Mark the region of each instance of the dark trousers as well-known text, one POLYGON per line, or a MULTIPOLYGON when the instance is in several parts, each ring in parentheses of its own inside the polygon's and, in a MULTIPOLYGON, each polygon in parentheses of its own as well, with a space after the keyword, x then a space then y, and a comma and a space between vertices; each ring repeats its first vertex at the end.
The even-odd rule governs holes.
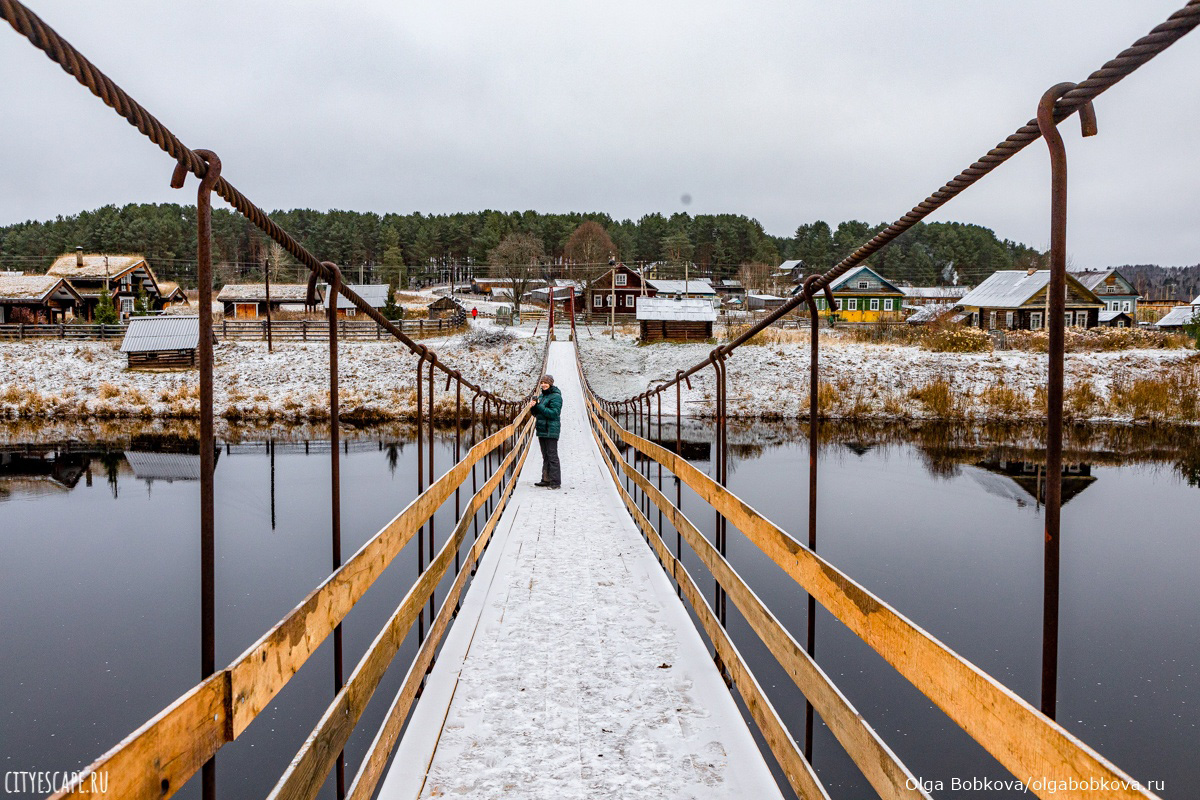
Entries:
POLYGON ((543 462, 542 481, 554 485, 561 485, 561 470, 557 447, 558 443, 558 438, 539 438, 543 462))

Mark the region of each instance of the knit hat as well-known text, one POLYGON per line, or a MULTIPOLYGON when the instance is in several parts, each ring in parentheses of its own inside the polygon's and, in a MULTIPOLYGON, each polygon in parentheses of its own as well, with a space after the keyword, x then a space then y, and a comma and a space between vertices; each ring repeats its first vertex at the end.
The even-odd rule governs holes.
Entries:
POLYGON ((553 386, 554 384, 554 379, 552 375, 546 374, 540 378, 539 383, 547 383, 553 386))

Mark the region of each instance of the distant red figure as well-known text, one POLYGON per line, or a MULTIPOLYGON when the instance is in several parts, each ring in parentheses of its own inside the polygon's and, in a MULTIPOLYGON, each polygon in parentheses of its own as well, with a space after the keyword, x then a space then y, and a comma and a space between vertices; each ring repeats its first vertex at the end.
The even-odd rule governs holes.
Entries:
POLYGON ((471 313, 473 319, 477 318, 478 314, 478 310, 477 307, 473 307, 471 313))

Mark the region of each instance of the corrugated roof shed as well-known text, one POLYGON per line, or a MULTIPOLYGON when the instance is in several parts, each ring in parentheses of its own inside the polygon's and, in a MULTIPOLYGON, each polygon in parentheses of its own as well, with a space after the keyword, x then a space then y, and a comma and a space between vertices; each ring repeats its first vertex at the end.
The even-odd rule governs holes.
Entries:
POLYGON ((124 451, 125 458, 133 470, 135 477, 145 480, 199 480, 201 476, 200 471, 200 455, 130 451, 124 451))
POLYGON ((155 317, 131 317, 121 348, 121 352, 130 353, 189 350, 197 348, 199 339, 199 316, 157 316, 155 317))
POLYGON ((148 272, 149 268, 143 255, 133 254, 123 255, 101 254, 86 254, 82 256, 82 265, 78 265, 76 253, 71 253, 57 257, 46 274, 69 278, 100 278, 117 275, 139 265, 145 266, 148 272))
MULTIPOLYGON (((218 302, 266 302, 266 286, 262 283, 256 284, 226 284, 216 298, 218 302)), ((307 284, 280 284, 272 283, 270 293, 272 302, 297 302, 304 303, 307 299, 307 284)), ((318 285, 318 300, 322 297, 325 289, 318 285)))
POLYGON ((1200 316, 1200 303, 1195 305, 1181 306, 1175 307, 1156 323, 1159 328, 1168 327, 1177 327, 1191 323, 1194 317, 1200 316))
POLYGON ((646 280, 647 284, 661 294, 685 294, 716 295, 715 291, 708 282, 695 279, 686 281, 682 280, 646 280))
POLYGON ((669 321, 686 321, 711 322, 716 320, 717 312, 708 300, 701 298, 677 298, 661 297, 639 297, 636 306, 636 320, 669 321))
MULTIPOLYGON (((356 293, 370 304, 373 308, 381 308, 387 304, 388 284, 369 284, 363 285, 347 284, 347 288, 356 293)), ((337 309, 350 309, 358 308, 339 292, 337 309)), ((325 285, 326 299, 323 307, 329 308, 328 295, 328 285, 325 285)))
POLYGON ((932 298, 955 299, 963 297, 970 291, 969 287, 959 286, 948 286, 946 287, 899 287, 901 292, 907 297, 920 298, 932 298))

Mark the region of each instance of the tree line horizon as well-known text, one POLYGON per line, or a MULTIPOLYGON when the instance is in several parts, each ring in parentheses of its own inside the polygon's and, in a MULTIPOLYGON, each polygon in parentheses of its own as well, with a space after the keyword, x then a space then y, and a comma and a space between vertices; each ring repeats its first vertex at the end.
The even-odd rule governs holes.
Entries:
MULTIPOLYGON (((764 277, 785 260, 802 260, 806 272, 825 272, 889 224, 846 220, 833 225, 821 220, 800 224, 790 238, 768 234, 756 219, 738 214, 695 215, 651 213, 636 220, 617 220, 605 213, 549 213, 491 210, 430 215, 296 209, 272 212, 270 217, 319 258, 340 264, 349 277, 360 271, 378 281, 406 285, 409 279, 448 273, 448 267, 493 266, 510 275, 514 266, 530 265, 535 272, 588 280, 607 269, 610 256, 632 266, 650 263, 685 264, 713 278, 764 277)), ((165 203, 112 205, 44 221, 26 221, 0 227, 0 269, 44 271, 54 258, 82 246, 86 252, 143 253, 161 279, 195 286, 195 206, 165 203)), ((1022 243, 998 238, 992 230, 971 222, 919 223, 865 263, 888 279, 920 285, 977 284, 998 269, 1046 268, 1047 254, 1022 243)), ((298 276, 297 264, 248 221, 229 209, 213 209, 213 251, 218 283, 262 277, 269 263, 273 280, 298 276)), ((1119 265, 1144 295, 1171 295, 1187 301, 1200 292, 1200 266, 1119 265)))

